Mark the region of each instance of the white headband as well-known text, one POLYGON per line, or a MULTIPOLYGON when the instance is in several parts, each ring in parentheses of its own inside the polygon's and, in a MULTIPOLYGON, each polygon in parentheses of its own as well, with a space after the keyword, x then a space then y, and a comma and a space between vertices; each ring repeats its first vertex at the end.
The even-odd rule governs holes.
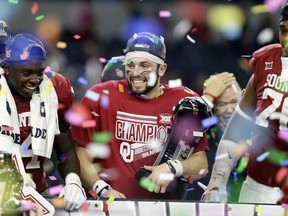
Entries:
POLYGON ((165 64, 164 60, 150 53, 143 51, 135 51, 131 52, 128 52, 125 57, 125 60, 129 60, 136 57, 145 58, 159 64, 165 64))

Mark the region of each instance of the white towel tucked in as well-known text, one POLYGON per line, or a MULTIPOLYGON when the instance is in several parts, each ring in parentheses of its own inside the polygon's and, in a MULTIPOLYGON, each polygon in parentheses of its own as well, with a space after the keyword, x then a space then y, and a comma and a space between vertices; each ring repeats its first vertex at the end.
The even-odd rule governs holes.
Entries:
MULTIPOLYGON (((56 92, 50 79, 46 76, 44 76, 44 79, 40 86, 39 85, 40 94, 35 92, 32 96, 30 103, 31 123, 31 127, 33 127, 33 136, 31 136, 33 154, 45 157, 50 158, 53 148, 54 136, 60 133, 59 130, 57 109, 58 105, 58 100, 56 92), (41 137, 39 134, 40 130, 41 132, 41 137)), ((1 74, 0 81, 1 86, 0 95, 0 128, 4 125, 8 126, 14 130, 12 131, 8 131, 15 134, 19 134, 19 125, 18 114, 15 103, 14 99, 11 93, 5 78, 1 74), (11 111, 10 113, 6 107, 8 103, 11 111)), ((20 144, 11 136, 4 135, 0 133, 0 149, 8 151, 12 148, 6 149, 13 144, 20 144)))

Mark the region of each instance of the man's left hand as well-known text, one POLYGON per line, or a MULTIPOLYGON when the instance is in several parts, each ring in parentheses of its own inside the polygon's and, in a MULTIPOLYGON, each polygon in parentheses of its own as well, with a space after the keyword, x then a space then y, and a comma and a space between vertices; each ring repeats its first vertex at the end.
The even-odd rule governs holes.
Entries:
POLYGON ((84 190, 82 187, 82 185, 80 179, 78 175, 74 173, 70 173, 66 176, 65 181, 66 184, 63 190, 61 192, 59 196, 59 197, 63 197, 64 195, 65 205, 65 210, 68 211, 72 211, 81 207, 84 202, 85 202, 87 198, 84 190))

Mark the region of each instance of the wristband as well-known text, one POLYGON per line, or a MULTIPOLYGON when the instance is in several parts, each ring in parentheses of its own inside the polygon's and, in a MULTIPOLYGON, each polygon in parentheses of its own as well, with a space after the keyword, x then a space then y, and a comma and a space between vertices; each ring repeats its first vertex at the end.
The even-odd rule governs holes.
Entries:
POLYGON ((96 181, 92 188, 93 191, 97 193, 96 194, 100 197, 104 195, 107 191, 107 190, 112 189, 111 186, 104 181, 103 180, 100 180, 96 181))
POLYGON ((76 184, 80 186, 82 185, 81 181, 79 177, 76 173, 72 173, 72 172, 68 174, 65 178, 65 184, 76 184))
POLYGON ((209 97, 213 98, 213 101, 217 100, 217 97, 207 91, 204 91, 203 94, 206 95, 211 96, 209 97))
POLYGON ((175 174, 176 177, 178 177, 182 175, 183 173, 183 167, 182 163, 178 160, 169 160, 165 163, 167 163, 169 168, 171 172, 171 173, 175 174))

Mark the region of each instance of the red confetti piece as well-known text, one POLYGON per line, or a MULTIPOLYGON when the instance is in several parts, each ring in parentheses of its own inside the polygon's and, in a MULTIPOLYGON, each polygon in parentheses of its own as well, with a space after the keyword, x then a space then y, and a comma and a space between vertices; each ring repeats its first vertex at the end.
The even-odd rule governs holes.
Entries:
POLYGON ((81 207, 82 207, 83 211, 86 212, 89 210, 89 203, 88 202, 84 202, 81 207))
POLYGON ((81 38, 81 36, 77 34, 76 34, 72 37, 77 40, 81 38))
POLYGON ((94 120, 87 120, 82 122, 82 127, 84 128, 95 127, 96 125, 96 121, 94 120))
POLYGON ((96 196, 98 195, 94 192, 96 191, 93 191, 92 189, 87 192, 94 198, 98 197, 96 196))
POLYGON ((275 179, 277 183, 281 183, 285 177, 286 177, 288 173, 288 169, 285 167, 281 167, 281 168, 277 173, 275 179))
POLYGON ((31 12, 33 15, 38 11, 39 7, 38 3, 36 1, 31 8, 31 12))
POLYGON ((189 183, 192 184, 194 180, 194 177, 193 176, 189 176, 189 183))
POLYGON ((103 212, 106 212, 104 213, 108 212, 108 204, 106 203, 104 203, 103 208, 103 212))
POLYGON ((11 127, 3 126, 2 129, 2 131, 13 131, 13 127, 11 127))

